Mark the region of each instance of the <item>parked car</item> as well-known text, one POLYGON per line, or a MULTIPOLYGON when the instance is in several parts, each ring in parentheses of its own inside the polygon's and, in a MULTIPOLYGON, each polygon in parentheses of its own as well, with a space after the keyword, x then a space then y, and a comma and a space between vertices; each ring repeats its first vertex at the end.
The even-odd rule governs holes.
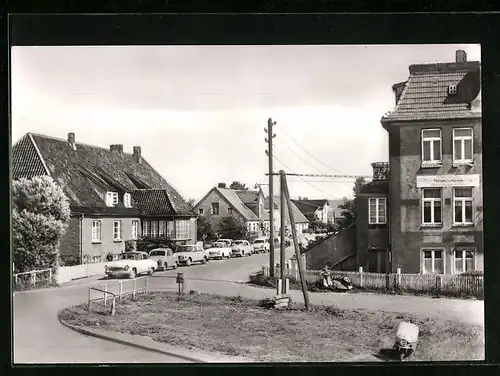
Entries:
POLYGON ((219 259, 230 258, 231 256, 231 248, 226 241, 220 241, 222 242, 217 241, 212 244, 212 249, 211 247, 208 251, 208 258, 211 259, 219 259))
POLYGON ((165 270, 170 267, 176 270, 177 266, 177 258, 174 254, 173 250, 169 248, 157 248, 149 251, 149 258, 157 263, 157 270, 165 270))
POLYGON ((270 248, 270 245, 268 240, 264 238, 258 238, 256 239, 255 239, 252 245, 253 249, 253 253, 262 253, 269 252, 270 248))
POLYGON ((122 277, 134 278, 138 275, 145 273, 152 275, 157 268, 157 264, 155 261, 148 258, 148 253, 136 251, 132 251, 121 254, 119 260, 105 264, 105 273, 109 278, 122 277))
POLYGON ((217 242, 223 242, 227 243, 230 248, 233 241, 232 239, 218 239, 217 242))
POLYGON ((201 262, 202 264, 206 264, 208 260, 208 257, 204 249, 199 245, 178 245, 175 255, 177 257, 177 261, 178 265, 184 265, 189 266, 193 263, 197 262, 201 262))
POLYGON ((238 257, 250 256, 253 252, 253 248, 251 244, 246 240, 236 240, 232 242, 232 246, 231 255, 234 257, 240 256, 238 257))

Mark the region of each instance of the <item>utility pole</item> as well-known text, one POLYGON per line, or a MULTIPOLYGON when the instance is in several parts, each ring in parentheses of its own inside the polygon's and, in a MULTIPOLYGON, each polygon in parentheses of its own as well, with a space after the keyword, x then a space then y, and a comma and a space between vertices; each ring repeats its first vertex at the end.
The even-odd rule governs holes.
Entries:
POLYGON ((272 139, 277 136, 273 132, 273 126, 277 122, 273 122, 272 118, 268 118, 268 125, 267 129, 263 129, 267 132, 267 137, 265 140, 268 144, 268 149, 266 152, 269 162, 269 208, 270 230, 270 234, 269 238, 270 242, 270 276, 274 278, 274 272, 275 268, 274 261, 274 216, 273 183, 273 150, 272 139))
MULTIPOLYGON (((285 257, 286 259, 285 252, 285 226, 286 228, 285 221, 285 196, 283 182, 283 178, 281 175, 280 184, 280 218, 281 216, 280 234, 280 277, 282 281, 283 291, 285 291, 285 257)), ((281 169, 280 174, 285 173, 281 169)))

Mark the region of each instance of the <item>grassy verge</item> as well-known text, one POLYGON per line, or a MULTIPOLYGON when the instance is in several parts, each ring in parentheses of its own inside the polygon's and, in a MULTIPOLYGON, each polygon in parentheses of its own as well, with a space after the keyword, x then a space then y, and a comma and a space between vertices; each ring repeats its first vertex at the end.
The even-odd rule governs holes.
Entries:
POLYGON ((333 307, 316 306, 308 313, 300 306, 292 305, 291 309, 280 311, 263 309, 263 301, 251 300, 238 297, 225 297, 206 294, 188 295, 179 302, 173 293, 158 292, 138 295, 135 301, 127 299, 117 303, 115 316, 109 316, 102 306, 96 306, 88 313, 84 304, 60 311, 60 317, 71 324, 89 327, 99 326, 104 329, 132 334, 148 336, 154 340, 176 346, 229 355, 246 357, 259 362, 373 361, 378 359, 391 360, 382 356, 384 350, 392 347, 398 324, 403 320, 411 321, 420 326, 420 341, 414 359, 428 361, 479 360, 484 358, 484 337, 483 328, 439 319, 364 310, 344 310, 333 307))
MULTIPOLYGON (((355 286, 349 293, 365 292, 384 293, 382 294, 399 295, 426 296, 451 298, 474 299, 483 300, 483 297, 477 298, 466 294, 452 293, 437 291, 429 291, 431 292, 423 291, 401 290, 386 289, 384 288, 367 288, 365 287, 361 288, 355 286)), ((277 284, 277 277, 266 277, 258 276, 248 283, 251 285, 269 288, 276 288, 277 284)), ((315 292, 325 292, 332 291, 325 288, 321 282, 306 282, 308 291, 315 292)), ((290 279, 290 289, 295 290, 301 290, 300 282, 290 279)))

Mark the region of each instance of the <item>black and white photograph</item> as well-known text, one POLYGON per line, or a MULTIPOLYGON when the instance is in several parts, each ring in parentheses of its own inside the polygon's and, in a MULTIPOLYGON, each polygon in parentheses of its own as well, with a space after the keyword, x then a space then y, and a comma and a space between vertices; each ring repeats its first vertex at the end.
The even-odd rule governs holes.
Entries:
POLYGON ((13 359, 14 364, 235 363, 327 363, 485 361, 481 44, 460 44, 106 45, 16 46, 10 47, 11 120, 13 359))

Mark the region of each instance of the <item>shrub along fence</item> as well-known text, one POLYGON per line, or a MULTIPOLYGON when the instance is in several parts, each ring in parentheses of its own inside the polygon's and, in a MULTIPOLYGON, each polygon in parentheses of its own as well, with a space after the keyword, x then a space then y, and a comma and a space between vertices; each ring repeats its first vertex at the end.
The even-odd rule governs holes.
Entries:
POLYGON ((49 285, 53 283, 53 271, 49 268, 50 269, 36 270, 27 272, 17 273, 13 274, 13 286, 14 290, 24 290, 32 288, 45 286, 49 285))
MULTIPOLYGON (((361 266, 357 272, 341 271, 332 271, 332 276, 345 276, 351 279, 353 286, 358 288, 370 290, 381 290, 393 292, 406 292, 430 294, 474 297, 484 299, 484 279, 483 275, 479 275, 417 274, 395 273, 389 273, 385 274, 364 272, 361 266)), ((299 274, 296 262, 290 259, 287 263, 286 275, 289 279, 296 282, 300 282, 299 274)), ((305 281, 312 284, 321 283, 323 278, 320 271, 316 270, 305 270, 305 281)), ((269 277, 269 266, 262 266, 262 273, 264 277, 269 277)), ((275 277, 280 275, 279 264, 275 269, 275 277)))

